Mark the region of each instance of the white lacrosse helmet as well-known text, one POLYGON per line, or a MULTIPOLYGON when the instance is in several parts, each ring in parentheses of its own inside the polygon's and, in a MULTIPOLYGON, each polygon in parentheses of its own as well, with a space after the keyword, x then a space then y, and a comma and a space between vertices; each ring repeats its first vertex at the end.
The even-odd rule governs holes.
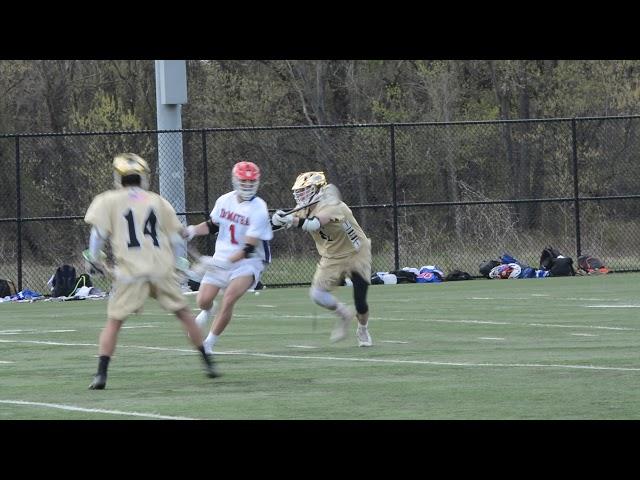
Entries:
POLYGON ((242 161, 235 164, 232 170, 232 184, 238 196, 243 200, 247 201, 256 196, 259 187, 259 183, 261 174, 258 166, 252 162, 242 161))
POLYGON ((117 188, 122 188, 122 178, 131 175, 138 175, 140 178, 140 187, 146 190, 149 189, 150 168, 145 160, 136 154, 132 153, 123 153, 116 156, 113 161, 114 175, 114 183, 117 188))
POLYGON ((306 205, 313 201, 320 191, 323 186, 327 185, 326 178, 324 172, 313 171, 303 173, 298 176, 292 188, 295 201, 298 206, 306 205))

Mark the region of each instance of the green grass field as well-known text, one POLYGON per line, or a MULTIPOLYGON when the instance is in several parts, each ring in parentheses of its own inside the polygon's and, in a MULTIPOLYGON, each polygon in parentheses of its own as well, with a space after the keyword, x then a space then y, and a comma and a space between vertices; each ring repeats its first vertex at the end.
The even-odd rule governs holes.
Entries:
MULTIPOLYGON (((615 274, 606 276, 518 280, 478 280, 431 285, 372 286, 369 293, 373 348, 358 348, 354 336, 338 344, 328 343, 334 317, 310 303, 306 288, 269 289, 243 296, 236 308, 234 318, 216 346, 218 367, 223 376, 212 380, 204 377, 198 356, 192 350, 176 319, 149 300, 142 315, 129 318, 110 366, 107 390, 90 392, 87 388, 96 369, 97 339, 104 322, 106 300, 0 304, 0 419, 314 419, 640 419, 640 307, 638 274, 615 274)), ((351 288, 342 286, 336 293, 343 300, 350 299, 351 288)), ((195 307, 195 296, 187 300, 195 307)))

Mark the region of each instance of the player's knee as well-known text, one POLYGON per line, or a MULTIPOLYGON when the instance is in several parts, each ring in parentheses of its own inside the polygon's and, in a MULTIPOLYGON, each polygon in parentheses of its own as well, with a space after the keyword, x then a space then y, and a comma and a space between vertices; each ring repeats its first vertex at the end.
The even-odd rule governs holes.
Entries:
POLYGON ((333 295, 327 291, 323 290, 313 287, 311 287, 309 293, 312 300, 317 304, 323 307, 331 309, 336 307, 337 303, 333 295))
POLYGON ((202 310, 208 310, 212 307, 213 303, 213 299, 206 299, 202 298, 204 299, 197 299, 197 303, 198 307, 202 310))
POLYGON ((354 298, 354 302, 357 313, 362 314, 366 314, 369 309, 366 299, 368 287, 369 284, 359 274, 354 272, 351 275, 353 286, 354 298))

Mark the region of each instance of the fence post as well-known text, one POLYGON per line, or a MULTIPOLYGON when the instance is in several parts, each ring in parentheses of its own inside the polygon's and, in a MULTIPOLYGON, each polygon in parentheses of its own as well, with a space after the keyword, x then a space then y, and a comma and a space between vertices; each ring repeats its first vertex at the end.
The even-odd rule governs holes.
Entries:
MULTIPOLYGON (((204 208, 204 215, 208 220, 208 213, 211 211, 212 207, 209 203, 208 180, 208 157, 207 153, 206 130, 202 130, 202 150, 203 170, 204 208)), ((214 247, 215 243, 212 236, 207 235, 206 238, 207 252, 205 253, 212 255, 214 251, 214 247)))
POLYGON ((204 209, 205 215, 210 210, 208 191, 208 164, 207 153, 206 132, 204 129, 202 132, 202 147, 203 169, 203 173, 204 181, 203 185, 204 191, 204 209))
POLYGON ((391 162, 392 184, 393 221, 394 243, 394 270, 399 270, 399 242, 398 219, 397 190, 396 164, 395 149, 395 126, 393 123, 390 127, 390 144, 391 162))
POLYGON ((22 235, 21 204, 21 187, 20 164, 20 156, 19 137, 15 136, 15 141, 16 176, 16 214, 17 228, 16 232, 17 238, 17 275, 18 291, 22 291, 23 287, 22 282, 22 235))
POLYGON ((576 118, 573 118, 571 122, 572 128, 573 159, 574 192, 574 205, 576 240, 577 259, 581 254, 581 243, 580 220, 579 184, 578 177, 578 162, 577 149, 576 118))

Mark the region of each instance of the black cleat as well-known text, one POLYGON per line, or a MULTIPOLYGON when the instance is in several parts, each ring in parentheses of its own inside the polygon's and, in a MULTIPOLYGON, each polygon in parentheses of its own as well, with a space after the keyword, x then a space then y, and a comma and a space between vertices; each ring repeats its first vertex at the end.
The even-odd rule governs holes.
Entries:
POLYGON ((220 377, 221 375, 217 370, 214 363, 213 356, 214 355, 207 354, 203 357, 205 364, 205 370, 207 377, 212 378, 220 377))
POLYGON ((96 390, 100 390, 105 389, 106 385, 106 379, 107 379, 106 375, 98 374, 96 374, 92 382, 89 387, 89 389, 96 390))

